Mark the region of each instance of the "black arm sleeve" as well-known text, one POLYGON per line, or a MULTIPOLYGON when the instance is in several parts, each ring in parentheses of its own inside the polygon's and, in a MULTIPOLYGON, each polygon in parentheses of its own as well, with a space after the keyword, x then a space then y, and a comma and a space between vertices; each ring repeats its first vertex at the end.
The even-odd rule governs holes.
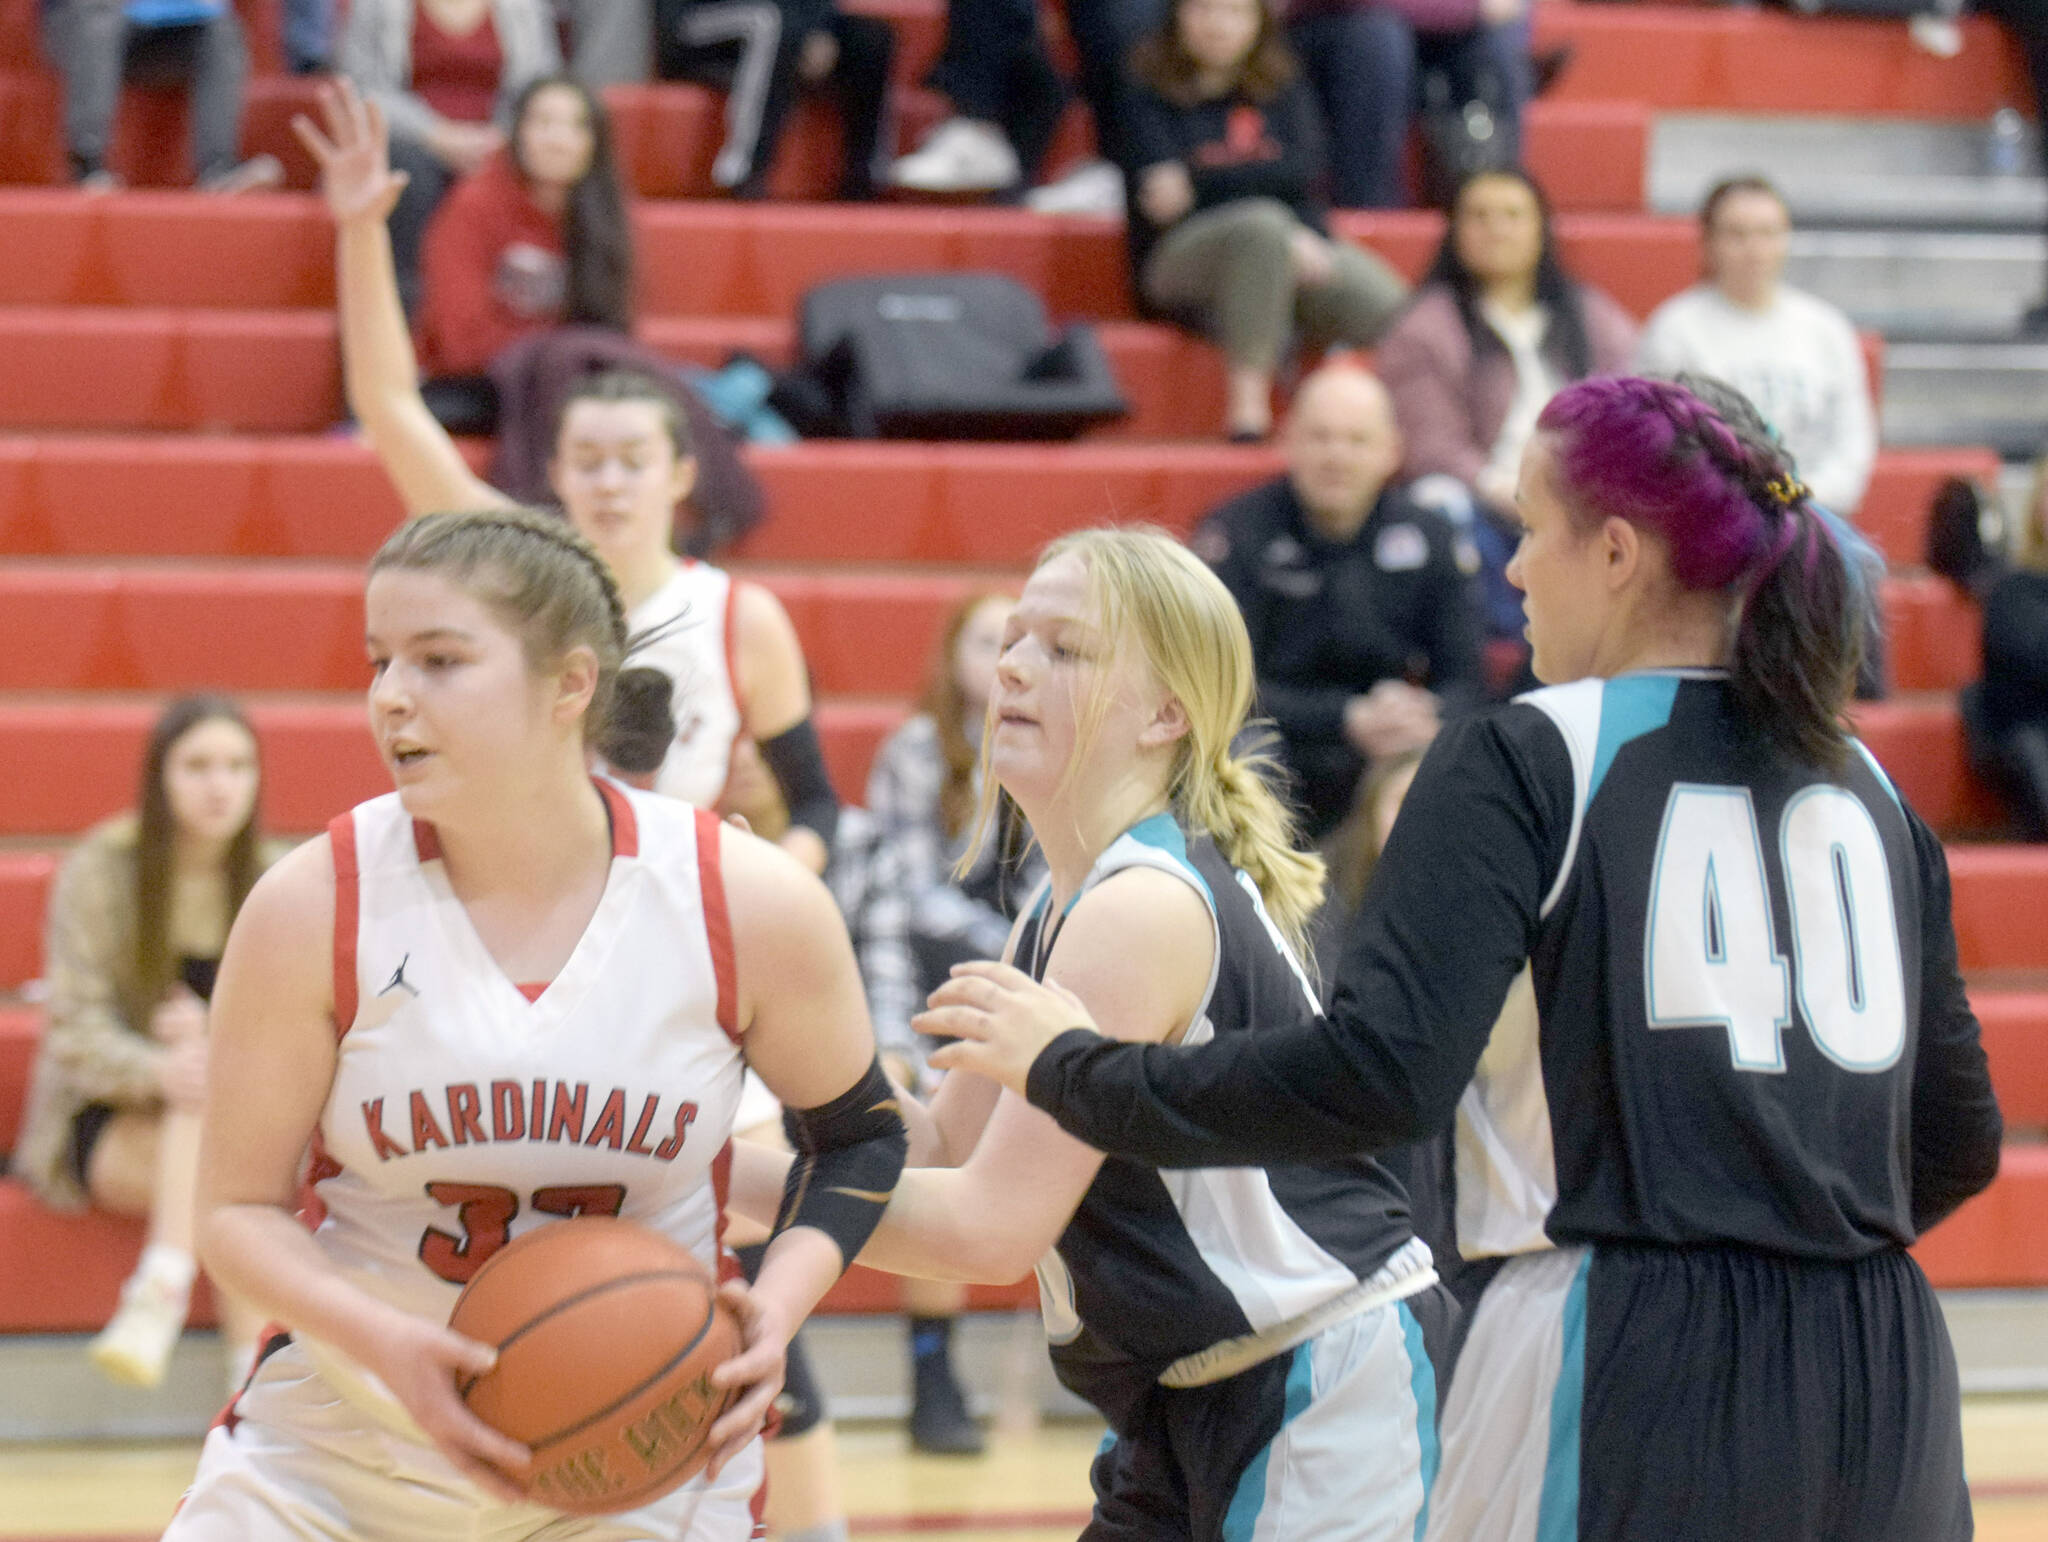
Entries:
POLYGON ((860 1081, 829 1103, 810 1109, 784 1108, 784 1129, 795 1156, 774 1230, 778 1233, 792 1226, 810 1226, 828 1235, 840 1249, 843 1265, 852 1263, 879 1223, 904 1164, 908 1138, 898 1102, 877 1058, 860 1081))
POLYGON ((1922 822, 1908 810, 1922 877, 1921 922, 1923 933, 1919 1035, 1913 1078, 1911 1116, 1911 1198, 1915 1230, 1926 1231, 1991 1182, 1998 1169, 2003 1127, 1980 1038, 1980 1028, 1967 999, 1959 969, 1950 905, 1950 882, 1943 850, 1922 822))
POLYGON ((1028 1097, 1073 1135, 1098 1149, 1164 1167, 1231 1166, 1316 1159, 1398 1145, 1443 1128, 1476 1067, 1510 985, 1528 960, 1543 898, 1557 870, 1569 832, 1572 778, 1562 738, 1533 708, 1517 707, 1448 726, 1426 757, 1348 939, 1331 1017, 1225 1037, 1191 1048, 1127 1044, 1084 1033, 1065 1034, 1041 1054, 1028 1075, 1028 1097), (1523 714, 1512 735, 1502 729, 1511 714, 1523 714))
POLYGON ((813 719, 809 715, 795 726, 758 746, 783 795, 793 825, 812 829, 824 841, 828 851, 832 846, 839 818, 839 803, 829 779, 813 719))

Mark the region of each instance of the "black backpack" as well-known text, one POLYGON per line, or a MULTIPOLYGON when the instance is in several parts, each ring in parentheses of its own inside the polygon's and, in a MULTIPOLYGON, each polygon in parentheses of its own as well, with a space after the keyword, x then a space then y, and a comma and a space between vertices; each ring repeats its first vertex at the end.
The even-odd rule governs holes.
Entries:
POLYGON ((1038 296, 1005 275, 971 273, 935 273, 856 278, 819 285, 805 295, 800 313, 800 367, 778 385, 770 403, 808 437, 1018 440, 1064 439, 1126 414, 1128 407, 1092 328, 1075 323, 1055 335, 1038 296))

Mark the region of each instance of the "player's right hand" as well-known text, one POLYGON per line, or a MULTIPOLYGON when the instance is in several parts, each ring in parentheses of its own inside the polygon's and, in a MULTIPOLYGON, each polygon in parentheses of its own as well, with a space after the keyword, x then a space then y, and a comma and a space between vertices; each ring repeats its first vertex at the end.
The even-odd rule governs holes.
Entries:
POLYGON ((336 222, 343 225, 359 219, 385 222, 408 181, 407 174, 390 169, 387 126, 380 108, 363 100, 346 76, 320 85, 319 98, 322 123, 318 127, 304 114, 293 117, 293 131, 321 169, 321 191, 336 222))
POLYGON ((393 1331, 380 1335, 381 1350, 368 1365, 439 1449, 462 1472, 485 1491, 506 1502, 526 1501, 532 1460, 531 1450, 492 1428, 471 1411, 456 1389, 495 1366, 497 1350, 423 1319, 408 1318, 393 1331))

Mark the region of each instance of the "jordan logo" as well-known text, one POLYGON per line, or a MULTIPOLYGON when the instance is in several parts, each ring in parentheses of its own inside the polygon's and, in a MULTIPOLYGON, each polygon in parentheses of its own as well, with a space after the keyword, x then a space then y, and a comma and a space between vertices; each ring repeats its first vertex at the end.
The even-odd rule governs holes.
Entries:
POLYGON ((395 989, 401 989, 417 999, 421 993, 419 989, 405 978, 405 972, 410 956, 408 952, 402 959, 390 980, 377 994, 381 997, 388 994, 395 989))

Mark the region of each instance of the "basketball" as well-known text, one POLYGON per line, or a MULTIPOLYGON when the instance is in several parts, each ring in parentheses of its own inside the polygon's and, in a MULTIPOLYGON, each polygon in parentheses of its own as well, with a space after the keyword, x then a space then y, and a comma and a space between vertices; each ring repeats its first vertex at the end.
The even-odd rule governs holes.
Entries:
POLYGON ((739 1351, 743 1338, 735 1315, 717 1299, 715 1281, 690 1252, 643 1226, 617 1219, 581 1217, 541 1226, 495 1253, 466 1285, 449 1320, 454 1330, 500 1351, 496 1366, 461 1389, 468 1406, 483 1420, 534 1451, 530 1495, 541 1503, 572 1513, 614 1513, 650 1502, 697 1475, 710 1456, 708 1432, 731 1398, 709 1380, 711 1370, 739 1351))

